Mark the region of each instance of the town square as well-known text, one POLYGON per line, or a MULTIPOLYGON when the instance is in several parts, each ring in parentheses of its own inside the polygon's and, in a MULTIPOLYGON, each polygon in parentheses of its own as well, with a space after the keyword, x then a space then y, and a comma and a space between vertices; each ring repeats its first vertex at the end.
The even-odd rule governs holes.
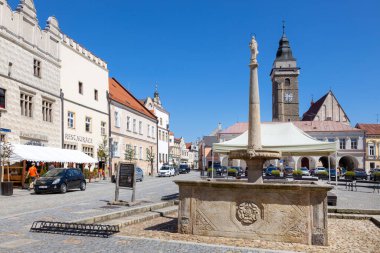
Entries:
POLYGON ((356 1, 283 2, 279 1, 127 1, 75 0, 59 1, 21 0, 0 0, 0 252, 380 252, 380 132, 376 62, 380 55, 377 44, 380 34, 380 3, 374 0, 356 1))

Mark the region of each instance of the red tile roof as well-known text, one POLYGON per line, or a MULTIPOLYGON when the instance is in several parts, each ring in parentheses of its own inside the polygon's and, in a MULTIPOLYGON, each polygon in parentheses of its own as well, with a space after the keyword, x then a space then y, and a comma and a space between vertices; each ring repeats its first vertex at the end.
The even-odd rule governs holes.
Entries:
POLYGON ((306 111, 303 115, 302 121, 309 121, 314 120, 315 117, 319 111, 324 102, 327 97, 329 93, 327 93, 317 101, 311 105, 307 112, 306 111))
POLYGON ((125 87, 114 78, 109 78, 109 94, 111 99, 130 108, 143 114, 150 118, 155 119, 153 120, 157 121, 157 117, 151 112, 132 95, 125 87))
POLYGON ((294 121, 293 124, 302 130, 306 132, 338 132, 342 131, 345 132, 362 131, 362 130, 355 128, 341 122, 329 121, 294 121))
POLYGON ((191 149, 192 143, 187 143, 185 144, 187 149, 191 149))
POLYGON ((364 130, 365 130, 367 135, 380 135, 380 124, 368 124, 358 123, 355 127, 364 130))
MULTIPOLYGON (((340 122, 328 121, 294 121, 293 124, 302 130, 306 132, 325 132, 346 131, 344 132, 351 131, 362 131, 362 130, 355 128, 352 127, 346 124, 340 122)), ((248 130, 248 123, 246 122, 240 122, 233 125, 220 133, 223 134, 239 134, 243 133, 248 130)), ((280 122, 278 122, 263 122, 266 124, 276 124, 280 122)))
POLYGON ((224 130, 218 133, 221 134, 237 134, 245 132, 247 129, 248 131, 248 123, 246 122, 238 122, 224 130))

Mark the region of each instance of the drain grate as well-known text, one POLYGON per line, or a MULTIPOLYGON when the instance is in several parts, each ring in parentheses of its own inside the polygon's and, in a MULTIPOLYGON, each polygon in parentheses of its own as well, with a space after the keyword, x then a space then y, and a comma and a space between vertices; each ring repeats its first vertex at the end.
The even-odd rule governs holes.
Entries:
POLYGON ((74 223, 62 222, 40 221, 34 221, 30 230, 31 232, 46 233, 61 234, 70 235, 85 236, 98 237, 102 237, 107 238, 115 233, 119 232, 119 225, 111 225, 89 224, 74 223))

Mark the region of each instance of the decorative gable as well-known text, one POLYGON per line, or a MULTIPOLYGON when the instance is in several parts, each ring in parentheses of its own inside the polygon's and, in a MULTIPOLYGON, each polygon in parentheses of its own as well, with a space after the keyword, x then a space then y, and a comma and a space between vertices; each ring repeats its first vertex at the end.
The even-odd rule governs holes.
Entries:
POLYGON ((335 96, 332 91, 330 91, 317 101, 312 103, 308 111, 304 113, 302 121, 331 121, 344 123, 349 125, 350 121, 347 115, 343 109, 335 96))

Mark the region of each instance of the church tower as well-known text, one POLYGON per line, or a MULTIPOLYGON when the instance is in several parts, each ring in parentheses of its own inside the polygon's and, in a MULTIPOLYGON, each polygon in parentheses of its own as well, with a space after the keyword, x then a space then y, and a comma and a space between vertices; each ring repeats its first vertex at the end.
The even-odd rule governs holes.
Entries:
POLYGON ((291 47, 290 49, 289 41, 285 34, 285 25, 283 25, 283 33, 279 42, 279 46, 273 66, 270 74, 272 82, 272 121, 288 122, 289 121, 299 121, 299 107, 298 76, 300 72, 300 68, 297 67, 296 59, 293 57, 291 47))

